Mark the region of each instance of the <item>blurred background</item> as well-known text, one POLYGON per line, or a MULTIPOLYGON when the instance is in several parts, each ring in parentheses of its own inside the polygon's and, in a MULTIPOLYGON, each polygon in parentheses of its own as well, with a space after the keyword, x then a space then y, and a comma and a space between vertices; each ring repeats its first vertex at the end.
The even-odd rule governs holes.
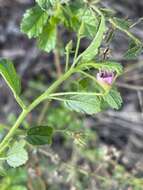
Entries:
MULTIPOLYGON (((123 59, 123 54, 128 46, 128 41, 125 35, 121 33, 116 33, 116 37, 111 45, 111 53, 115 60, 122 63, 125 69, 124 75, 119 78, 116 83, 120 91, 124 101, 122 109, 118 111, 110 110, 98 114, 91 117, 70 112, 60 104, 54 103, 50 104, 47 102, 40 106, 28 116, 27 120, 23 122, 21 128, 26 128, 35 124, 46 124, 54 126, 57 129, 62 129, 69 128, 70 130, 65 133, 58 132, 54 137, 52 146, 47 146, 29 149, 29 154, 30 158, 26 165, 17 169, 10 169, 4 176, 0 178, 0 189, 3 190, 91 190, 143 190, 143 92, 143 64, 142 55, 135 60, 128 61, 123 59)), ((22 81, 22 96, 25 101, 31 101, 47 88, 51 82, 60 76, 63 70, 64 58, 63 60, 64 48, 61 44, 60 52, 49 54, 42 52, 37 48, 35 40, 30 40, 20 32, 20 22, 26 9, 32 7, 35 2, 31 0, 0 0, 0 57, 5 57, 10 59, 14 62, 22 81), (58 63, 60 60, 60 67, 58 63)), ((3 79, 0 77, 0 139, 4 133, 3 128, 9 129, 16 119, 20 111, 3 79)), ((139 18, 143 17, 143 0, 117 0, 103 0, 102 4, 117 11, 117 16, 125 18, 129 18, 136 22, 139 18)), ((143 37, 143 22, 141 22, 131 31, 142 40, 143 37)), ((63 40, 69 39, 74 35, 61 28, 63 40)), ((82 49, 87 45, 84 42, 82 49)), ((67 88, 67 84, 61 88, 67 88)))

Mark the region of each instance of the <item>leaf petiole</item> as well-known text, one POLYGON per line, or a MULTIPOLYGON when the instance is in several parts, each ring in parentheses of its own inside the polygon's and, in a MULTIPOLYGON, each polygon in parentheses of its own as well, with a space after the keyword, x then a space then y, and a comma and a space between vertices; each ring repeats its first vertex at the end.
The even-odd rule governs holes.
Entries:
POLYGON ((26 105, 24 104, 22 100, 18 95, 14 94, 15 99, 22 109, 25 110, 26 109, 26 105))
POLYGON ((57 80, 42 94, 36 99, 28 106, 27 107, 27 108, 22 111, 15 123, 7 134, 4 138, 0 144, 0 155, 3 152, 8 145, 9 144, 9 140, 12 138, 15 133, 15 132, 20 125, 29 113, 42 102, 47 99, 48 99, 48 98, 52 92, 56 90, 56 88, 60 86, 64 81, 72 75, 75 71, 74 69, 70 69, 57 80))
POLYGON ((102 96, 105 94, 103 93, 89 92, 63 92, 59 93, 54 93, 48 96, 50 97, 63 96, 76 95, 82 95, 85 96, 83 95, 95 96, 93 95, 98 96, 102 96))
POLYGON ((78 53, 79 51, 79 49, 81 38, 82 37, 78 35, 77 43, 75 52, 74 59, 72 66, 72 68, 75 66, 79 59, 78 53))

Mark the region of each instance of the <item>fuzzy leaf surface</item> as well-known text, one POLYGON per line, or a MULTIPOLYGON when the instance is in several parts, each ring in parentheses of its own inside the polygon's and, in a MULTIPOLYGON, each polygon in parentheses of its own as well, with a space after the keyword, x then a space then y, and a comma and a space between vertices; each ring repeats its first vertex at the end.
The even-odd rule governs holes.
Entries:
POLYGON ((44 126, 40 126, 36 127, 33 127, 28 130, 27 135, 27 140, 30 144, 37 145, 51 144, 53 132, 53 128, 52 127, 44 126))
POLYGON ((97 113, 101 111, 100 106, 100 102, 99 98, 95 96, 85 95, 76 95, 69 98, 70 99, 65 100, 65 103, 66 107, 70 109, 71 110, 78 112, 89 114, 91 115, 97 113))
POLYGON ((36 6, 32 8, 27 10, 23 17, 21 25, 21 31, 26 34, 27 34, 29 38, 40 36, 38 35, 41 34, 43 30, 43 28, 45 25, 48 19, 48 14, 38 6, 36 6))
POLYGON ((19 76, 17 74, 13 64, 10 60, 4 59, 0 59, 0 73, 10 88, 14 94, 15 94, 19 95, 21 91, 21 82, 19 76))
POLYGON ((7 162, 10 166, 16 168, 14 167, 18 167, 26 163, 28 159, 28 154, 26 150, 24 149, 25 143, 24 141, 17 142, 17 140, 13 145, 8 151, 7 156, 7 162))

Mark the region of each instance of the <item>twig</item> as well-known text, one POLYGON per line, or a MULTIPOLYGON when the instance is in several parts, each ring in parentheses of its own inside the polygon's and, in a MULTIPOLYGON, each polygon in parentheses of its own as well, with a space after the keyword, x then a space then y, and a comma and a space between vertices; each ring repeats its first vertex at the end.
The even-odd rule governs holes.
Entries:
POLYGON ((136 91, 140 90, 138 91, 143 91, 143 86, 136 85, 124 83, 118 82, 116 82, 116 85, 120 87, 129 89, 134 90, 138 90, 136 91))

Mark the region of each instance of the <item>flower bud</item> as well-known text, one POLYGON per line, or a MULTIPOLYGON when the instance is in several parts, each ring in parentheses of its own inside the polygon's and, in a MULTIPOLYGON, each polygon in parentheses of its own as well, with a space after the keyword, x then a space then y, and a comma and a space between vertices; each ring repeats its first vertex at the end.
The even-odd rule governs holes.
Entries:
POLYGON ((110 88, 113 82, 115 75, 114 77, 114 72, 112 71, 103 70, 98 72, 96 77, 97 79, 97 80, 102 87, 106 90, 110 88))

